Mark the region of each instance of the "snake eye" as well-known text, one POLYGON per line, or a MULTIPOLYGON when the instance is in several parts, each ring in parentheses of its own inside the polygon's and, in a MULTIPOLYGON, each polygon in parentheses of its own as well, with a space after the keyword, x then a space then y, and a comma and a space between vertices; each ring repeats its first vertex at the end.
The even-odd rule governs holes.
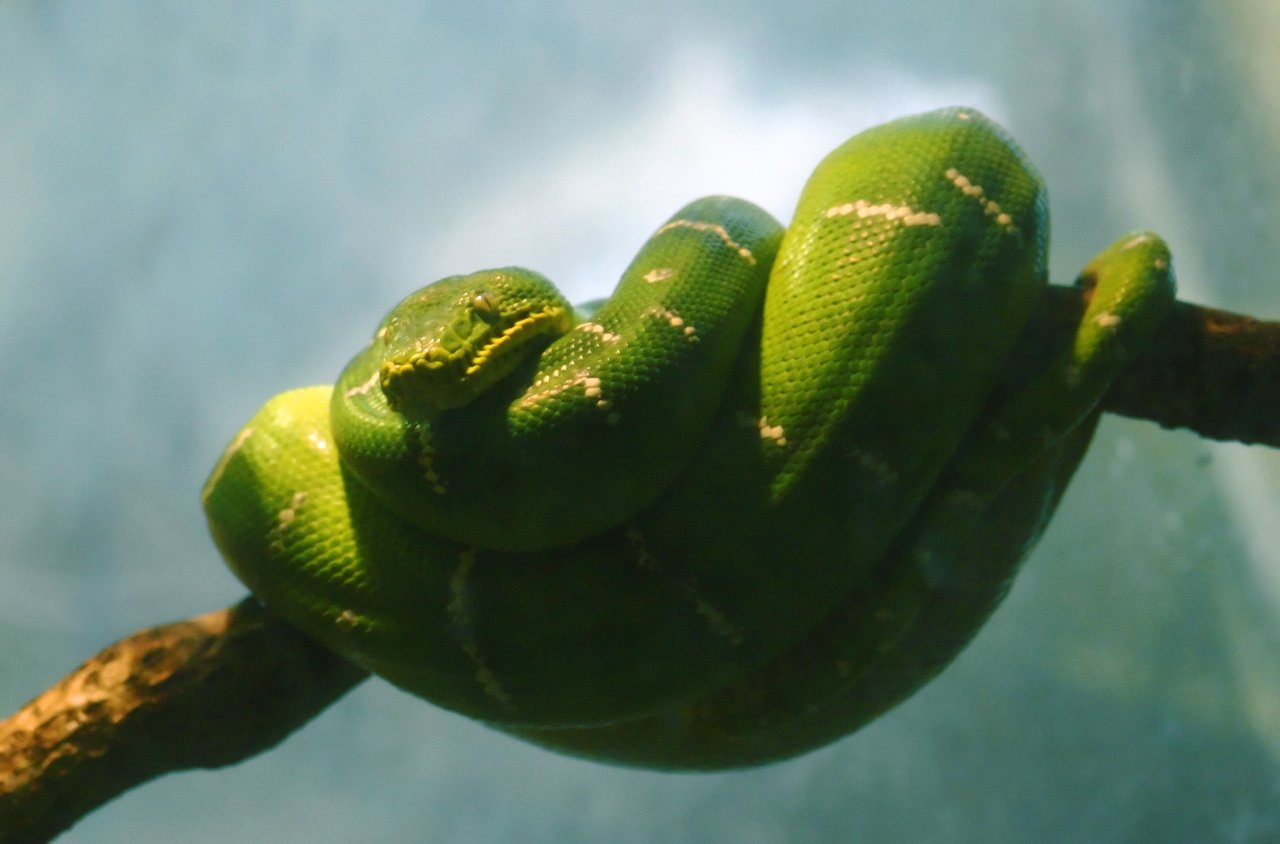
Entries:
POLYGON ((488 291, 481 291, 474 295, 471 302, 474 312, 485 322, 493 324, 499 317, 497 296, 488 291))

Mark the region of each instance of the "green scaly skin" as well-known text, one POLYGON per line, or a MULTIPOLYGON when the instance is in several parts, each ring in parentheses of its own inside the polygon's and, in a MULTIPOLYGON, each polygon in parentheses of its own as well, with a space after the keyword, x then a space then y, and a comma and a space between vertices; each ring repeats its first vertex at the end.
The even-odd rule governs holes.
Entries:
POLYGON ((751 204, 731 198, 707 198, 684 207, 640 251, 608 302, 572 331, 572 309, 545 277, 515 267, 446 279, 408 296, 384 320, 370 346, 347 367, 336 383, 331 417, 336 441, 349 466, 399 515, 434 535, 490 549, 528 551, 574 544, 634 517, 668 487, 693 458, 709 430, 747 332, 759 308, 782 229, 769 215, 751 204))
POLYGON ((1072 348, 1045 349, 1031 324, 1046 283, 1047 208, 1041 179, 1006 133, 972 109, 952 109, 899 120, 857 135, 826 158, 811 177, 788 230, 740 199, 709 198, 685 207, 644 246, 609 301, 575 328, 571 309, 544 278, 511 268, 446 279, 402 301, 333 387, 314 387, 273 397, 228 447, 202 493, 213 535, 231 568, 266 604, 321 641, 415 694, 551 748, 620 764, 709 769, 758 764, 804 752, 852 731, 911 693, 954 658, 998 603, 1021 559, 1042 531, 1093 434, 1101 393, 1162 319, 1174 296, 1168 249, 1154 234, 1128 235, 1093 260, 1081 278, 1094 292, 1072 348))

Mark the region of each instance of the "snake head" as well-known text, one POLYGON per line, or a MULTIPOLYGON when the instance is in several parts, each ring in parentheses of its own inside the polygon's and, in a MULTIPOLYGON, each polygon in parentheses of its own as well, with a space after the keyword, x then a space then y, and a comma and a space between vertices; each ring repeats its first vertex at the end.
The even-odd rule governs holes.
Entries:
POLYGON ((402 300, 388 315, 378 330, 374 344, 382 343, 379 383, 391 409, 406 415, 429 417, 467 404, 510 373, 521 362, 572 327, 572 308, 550 281, 542 275, 522 268, 505 268, 446 278, 419 290, 402 300))

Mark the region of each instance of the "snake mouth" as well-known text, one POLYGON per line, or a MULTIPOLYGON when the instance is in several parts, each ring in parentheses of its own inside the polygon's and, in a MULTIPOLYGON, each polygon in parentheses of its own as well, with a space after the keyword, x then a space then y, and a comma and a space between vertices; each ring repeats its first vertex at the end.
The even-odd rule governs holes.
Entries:
POLYGON ((500 373, 485 385, 491 384, 512 370, 532 344, 544 338, 549 342, 569 331, 571 321, 567 308, 552 306, 529 313, 518 319, 475 351, 464 373, 464 379, 475 379, 487 370, 496 370, 500 373))
POLYGON ((488 331, 480 336, 485 340, 477 345, 473 340, 456 337, 451 347, 443 342, 434 342, 399 360, 383 360, 379 370, 379 384, 391 409, 403 415, 428 417, 467 405, 512 371, 537 348, 566 333, 572 325, 568 308, 549 306, 518 317, 501 331, 488 331))

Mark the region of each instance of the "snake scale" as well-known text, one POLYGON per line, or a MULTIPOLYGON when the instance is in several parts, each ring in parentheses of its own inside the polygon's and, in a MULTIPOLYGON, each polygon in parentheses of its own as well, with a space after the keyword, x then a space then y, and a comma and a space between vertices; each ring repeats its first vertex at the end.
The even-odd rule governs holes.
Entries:
POLYGON ((1004 130, 973 109, 953 108, 896 120, 855 135, 818 164, 786 229, 749 202, 720 196, 696 200, 659 227, 625 272, 613 296, 592 312, 576 312, 543 276, 515 267, 450 277, 412 294, 393 309, 334 384, 278 394, 233 438, 201 493, 213 536, 231 569, 267 606, 333 649, 412 693, 543 746, 603 761, 667 769, 727 769, 787 758, 843 736, 906 697, 954 658, 999 603, 1021 559, 1042 531, 1093 435, 1101 393, 1167 313, 1174 290, 1168 247, 1152 233, 1127 234, 1093 260, 1080 277, 1092 293, 1072 343, 1047 349, 1035 327, 1047 282, 1047 198, 1040 176, 1004 130))

